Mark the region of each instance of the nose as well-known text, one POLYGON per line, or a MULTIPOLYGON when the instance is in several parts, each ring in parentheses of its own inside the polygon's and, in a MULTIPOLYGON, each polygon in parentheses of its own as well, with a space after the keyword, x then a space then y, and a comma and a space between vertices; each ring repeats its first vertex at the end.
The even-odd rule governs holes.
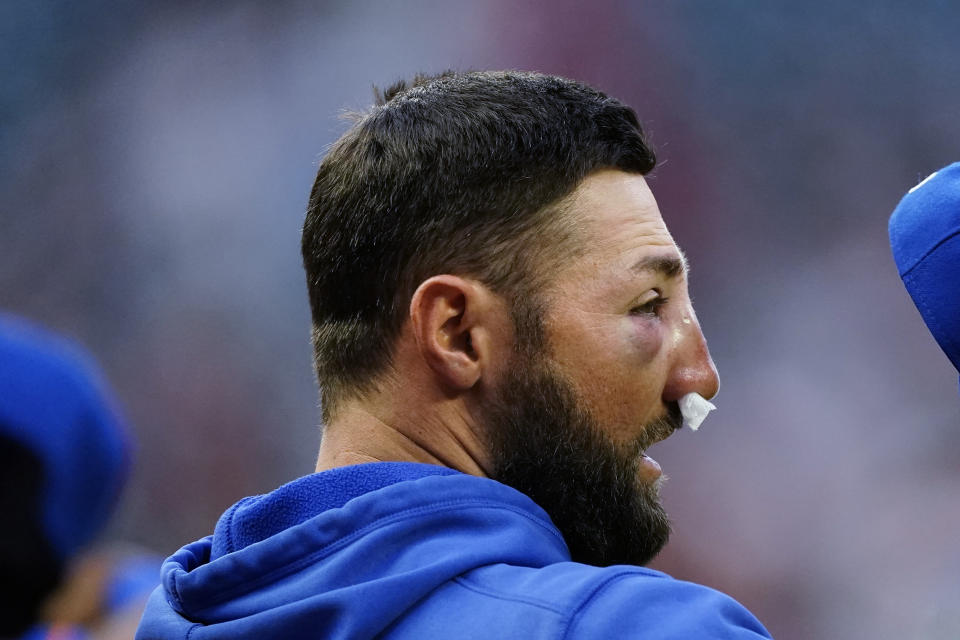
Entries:
POLYGON ((690 392, 696 392, 708 400, 718 393, 720 383, 718 373, 709 351, 706 341, 693 309, 689 307, 686 315, 681 319, 676 331, 672 364, 663 397, 664 402, 675 402, 690 392))

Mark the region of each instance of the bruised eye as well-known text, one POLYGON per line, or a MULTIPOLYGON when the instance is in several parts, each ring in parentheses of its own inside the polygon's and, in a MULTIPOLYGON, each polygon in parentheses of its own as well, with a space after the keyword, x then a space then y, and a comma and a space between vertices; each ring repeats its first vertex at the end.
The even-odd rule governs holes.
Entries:
POLYGON ((629 313, 636 316, 658 316, 661 308, 670 300, 658 291, 654 290, 651 297, 636 306, 632 307, 629 313))

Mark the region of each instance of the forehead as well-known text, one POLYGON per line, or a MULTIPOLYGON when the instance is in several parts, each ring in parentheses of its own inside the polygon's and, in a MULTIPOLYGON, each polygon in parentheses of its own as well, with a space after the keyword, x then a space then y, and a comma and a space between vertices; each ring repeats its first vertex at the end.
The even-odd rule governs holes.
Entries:
POLYGON ((659 258, 684 260, 664 222, 654 197, 643 176, 614 170, 605 170, 589 175, 570 196, 568 211, 582 235, 581 258, 576 263, 585 263, 593 269, 603 268, 632 269, 637 263, 659 258))

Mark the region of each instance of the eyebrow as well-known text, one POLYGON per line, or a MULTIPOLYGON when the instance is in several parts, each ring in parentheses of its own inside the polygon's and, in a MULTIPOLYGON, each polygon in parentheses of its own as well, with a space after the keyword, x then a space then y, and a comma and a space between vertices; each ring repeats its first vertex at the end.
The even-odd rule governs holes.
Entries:
POLYGON ((660 274, 670 278, 674 278, 686 273, 689 269, 686 257, 681 251, 678 256, 666 256, 662 255, 648 256, 640 259, 631 267, 631 271, 638 273, 647 273, 652 272, 660 274))

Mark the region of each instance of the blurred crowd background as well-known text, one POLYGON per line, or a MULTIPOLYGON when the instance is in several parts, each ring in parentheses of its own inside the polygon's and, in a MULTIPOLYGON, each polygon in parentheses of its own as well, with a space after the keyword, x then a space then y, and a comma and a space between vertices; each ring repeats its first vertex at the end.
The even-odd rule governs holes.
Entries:
POLYGON ((723 382, 715 412, 698 434, 680 433, 653 452, 670 477, 664 495, 676 532, 655 568, 726 591, 747 605, 778 638, 960 638, 960 398, 955 371, 930 337, 898 278, 888 247, 886 223, 900 197, 923 177, 960 157, 960 3, 940 2, 803 3, 453 0, 410 2, 326 1, 113 3, 5 1, 0 11, 0 308, 27 316, 83 342, 100 360, 120 396, 139 442, 135 473, 108 536, 167 553, 211 531, 219 514, 234 501, 312 472, 321 431, 309 349, 309 315, 299 253, 300 225, 318 159, 347 126, 340 114, 369 105, 372 89, 424 70, 518 68, 560 74, 588 82, 636 107, 662 159, 650 182, 665 218, 692 263, 692 293, 723 382))

